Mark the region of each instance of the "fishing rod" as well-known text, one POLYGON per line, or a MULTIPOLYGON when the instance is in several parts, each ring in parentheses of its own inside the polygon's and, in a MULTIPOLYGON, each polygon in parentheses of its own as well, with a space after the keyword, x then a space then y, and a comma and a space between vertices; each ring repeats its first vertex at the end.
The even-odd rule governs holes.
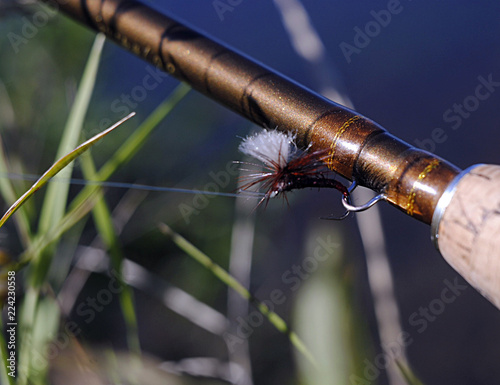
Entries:
POLYGON ((473 286, 500 309, 500 165, 476 165, 462 171, 449 162, 423 150, 414 147, 392 135, 375 122, 350 109, 333 102, 219 42, 135 0, 40 0, 54 6, 91 29, 101 32, 124 48, 139 56, 205 95, 262 127, 276 127, 281 131, 294 133, 298 147, 329 153, 326 159, 327 168, 360 185, 378 192, 378 200, 385 200, 408 215, 431 226, 431 237, 443 257, 473 286))

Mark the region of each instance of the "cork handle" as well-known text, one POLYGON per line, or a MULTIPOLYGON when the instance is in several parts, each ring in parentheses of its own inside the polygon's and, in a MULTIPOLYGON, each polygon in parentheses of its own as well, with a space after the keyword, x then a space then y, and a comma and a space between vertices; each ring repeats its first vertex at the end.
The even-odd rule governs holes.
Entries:
POLYGON ((440 208, 438 203, 433 221, 433 227, 439 250, 448 263, 484 296, 500 309, 500 166, 494 165, 477 165, 462 174, 451 190, 446 192, 441 199, 445 201, 441 206, 442 213, 438 212, 440 208))

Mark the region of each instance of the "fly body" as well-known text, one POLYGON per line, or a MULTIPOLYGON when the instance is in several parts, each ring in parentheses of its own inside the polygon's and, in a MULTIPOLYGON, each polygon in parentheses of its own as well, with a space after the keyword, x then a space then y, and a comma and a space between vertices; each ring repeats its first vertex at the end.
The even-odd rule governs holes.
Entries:
POLYGON ((309 151, 310 147, 303 151, 299 150, 295 143, 295 135, 274 130, 265 130, 245 138, 239 147, 240 151, 261 161, 264 167, 262 171, 253 172, 241 178, 246 182, 240 190, 246 190, 260 183, 260 189, 264 191, 264 196, 259 203, 268 202, 270 198, 282 195, 286 201, 286 192, 309 187, 324 188, 335 188, 347 198, 348 190, 344 185, 337 181, 327 177, 332 173, 326 166, 325 162, 328 157, 328 150, 309 151))

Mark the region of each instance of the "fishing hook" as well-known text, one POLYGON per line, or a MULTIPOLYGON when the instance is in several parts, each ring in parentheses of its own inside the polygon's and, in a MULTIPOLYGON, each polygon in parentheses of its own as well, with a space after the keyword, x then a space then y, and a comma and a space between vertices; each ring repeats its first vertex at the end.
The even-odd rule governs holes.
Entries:
POLYGON ((359 212, 364 211, 370 208, 378 202, 382 200, 386 200, 387 198, 386 194, 382 193, 377 195, 371 199, 366 203, 362 205, 356 206, 352 204, 350 198, 351 194, 357 186, 356 181, 353 181, 347 190, 347 194, 342 195, 342 203, 346 211, 342 216, 336 217, 332 215, 327 217, 323 217, 320 219, 333 220, 340 220, 344 219, 352 212, 359 212))

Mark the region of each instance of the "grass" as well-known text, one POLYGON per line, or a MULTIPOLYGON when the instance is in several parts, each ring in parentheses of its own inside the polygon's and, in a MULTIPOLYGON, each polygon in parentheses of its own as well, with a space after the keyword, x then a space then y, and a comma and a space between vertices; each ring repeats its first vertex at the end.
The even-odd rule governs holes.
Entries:
MULTIPOLYGON (((70 179, 73 161, 98 141, 102 139, 132 115, 128 116, 108 129, 77 146, 95 84, 101 54, 105 39, 102 35, 98 35, 91 50, 87 64, 63 133, 57 155, 58 159, 11 207, 0 220, 0 227, 19 209, 20 214, 16 219, 21 236, 25 241, 26 249, 17 262, 12 263, 9 269, 27 272, 24 284, 25 294, 19 319, 20 340, 18 354, 18 384, 46 384, 48 361, 43 362, 36 367, 35 360, 40 358, 47 359, 43 354, 59 326, 60 316, 54 296, 50 294, 47 275, 52 263, 52 258, 62 236, 77 223, 82 221, 92 210, 97 229, 110 253, 113 267, 116 271, 121 272, 122 255, 120 251, 119 242, 113 228, 110 212, 104 200, 99 185, 88 185, 69 203, 69 183, 50 183, 41 206, 37 234, 33 234, 28 224, 31 220, 23 209, 25 203, 57 174, 65 180, 70 179)), ((121 166, 127 163, 146 141, 158 124, 189 91, 189 87, 180 86, 178 90, 168 97, 117 151, 114 156, 97 172, 90 156, 82 157, 82 168, 87 179, 97 181, 105 181, 121 166)), ((121 281, 120 302, 127 329, 129 349, 137 355, 141 354, 140 349, 132 290, 121 281)), ((6 178, 1 178, 0 190, 5 201, 13 200, 15 195, 14 188, 6 178)), ((10 171, 5 153, 1 153, 0 170, 6 174, 10 171)), ((2 381, 12 383, 12 379, 4 372, 2 381)), ((2 359, 6 359, 5 340, 2 344, 2 359)))
POLYGON ((222 282, 235 291, 243 298, 255 306, 278 331, 287 335, 294 347, 315 367, 317 367, 317 361, 296 333, 292 331, 285 321, 278 314, 273 311, 264 303, 251 294, 247 289, 224 269, 213 261, 213 260, 190 242, 179 234, 175 232, 169 227, 163 223, 158 226, 163 234, 171 238, 174 243, 189 256, 203 266, 222 282))

